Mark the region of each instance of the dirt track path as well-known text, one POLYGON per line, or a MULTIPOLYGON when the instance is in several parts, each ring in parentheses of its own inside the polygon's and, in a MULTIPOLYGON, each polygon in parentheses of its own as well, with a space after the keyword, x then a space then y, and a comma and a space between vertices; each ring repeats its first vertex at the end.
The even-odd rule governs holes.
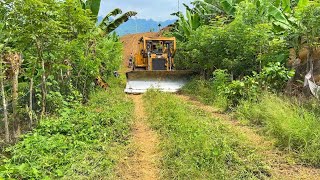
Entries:
POLYGON ((141 95, 133 95, 129 97, 132 98, 135 105, 135 119, 133 127, 132 138, 132 147, 130 155, 122 164, 119 177, 122 179, 137 180, 135 179, 142 180, 154 180, 158 179, 160 174, 158 166, 157 166, 159 154, 158 148, 158 138, 156 133, 150 128, 146 118, 142 97, 141 95))
POLYGON ((316 180, 320 179, 320 169, 310 167, 306 167, 301 165, 290 163, 290 157, 283 152, 276 149, 272 140, 266 139, 266 137, 259 135, 257 129, 246 126, 241 124, 237 121, 233 120, 229 115, 221 113, 216 109, 211 106, 205 105, 198 101, 194 100, 187 96, 181 95, 176 95, 185 101, 189 102, 196 107, 201 109, 206 112, 210 113, 213 117, 221 119, 226 124, 231 126, 235 131, 243 135, 249 141, 249 145, 256 149, 256 153, 261 156, 264 160, 271 168, 272 179, 285 179, 283 180, 301 179, 316 180))

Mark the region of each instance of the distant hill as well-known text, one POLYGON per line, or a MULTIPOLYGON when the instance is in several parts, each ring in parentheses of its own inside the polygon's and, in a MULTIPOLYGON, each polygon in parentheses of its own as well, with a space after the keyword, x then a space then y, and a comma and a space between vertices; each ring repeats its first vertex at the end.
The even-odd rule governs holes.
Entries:
MULTIPOLYGON (((123 24, 119 27, 116 30, 117 34, 121 36, 128 34, 132 34, 146 32, 157 32, 159 31, 159 27, 158 26, 160 22, 162 28, 174 23, 177 20, 168 20, 161 22, 155 21, 151 19, 147 20, 148 19, 130 19, 130 20, 123 24)), ((102 21, 103 18, 102 17, 98 17, 98 22, 102 21)))

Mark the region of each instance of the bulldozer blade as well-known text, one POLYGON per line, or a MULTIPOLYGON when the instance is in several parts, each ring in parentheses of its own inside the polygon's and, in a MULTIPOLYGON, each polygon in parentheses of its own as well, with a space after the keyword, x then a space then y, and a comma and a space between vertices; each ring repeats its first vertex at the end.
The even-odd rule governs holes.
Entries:
POLYGON ((149 89, 156 89, 165 92, 176 92, 180 90, 190 79, 191 77, 194 73, 191 71, 184 71, 180 70, 182 71, 135 71, 127 72, 126 74, 127 78, 127 82, 125 92, 131 94, 140 94, 145 92, 149 89))

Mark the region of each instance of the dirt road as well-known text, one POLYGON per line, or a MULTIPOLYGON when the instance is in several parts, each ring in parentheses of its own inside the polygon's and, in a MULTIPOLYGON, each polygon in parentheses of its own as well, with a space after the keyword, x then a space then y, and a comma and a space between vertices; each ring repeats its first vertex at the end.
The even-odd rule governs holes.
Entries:
POLYGON ((134 124, 132 128, 131 152, 124 162, 122 164, 120 175, 120 179, 137 180, 135 179, 144 180, 155 180, 159 178, 160 171, 158 165, 160 155, 158 147, 158 138, 156 133, 150 128, 146 118, 145 109, 144 111, 142 96, 140 95, 132 95, 131 97, 135 105, 135 112, 134 110, 135 117, 134 124))

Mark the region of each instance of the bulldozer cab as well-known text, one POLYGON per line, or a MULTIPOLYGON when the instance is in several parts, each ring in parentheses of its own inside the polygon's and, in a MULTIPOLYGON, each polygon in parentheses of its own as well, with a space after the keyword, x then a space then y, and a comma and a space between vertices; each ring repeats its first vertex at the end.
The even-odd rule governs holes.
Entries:
POLYGON ((157 70, 165 70, 169 71, 173 69, 174 67, 174 61, 173 56, 176 50, 176 41, 174 37, 170 38, 164 37, 153 38, 143 37, 139 40, 138 47, 139 45, 139 51, 135 53, 135 59, 134 64, 135 68, 139 69, 152 71, 157 70))

